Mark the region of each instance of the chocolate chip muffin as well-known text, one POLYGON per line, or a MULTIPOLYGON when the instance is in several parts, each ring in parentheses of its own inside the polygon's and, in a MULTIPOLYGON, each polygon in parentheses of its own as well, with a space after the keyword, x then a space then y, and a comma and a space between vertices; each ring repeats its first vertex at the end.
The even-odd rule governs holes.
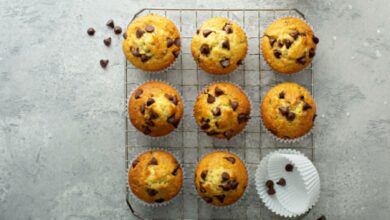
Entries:
POLYGON ((304 21, 297 18, 289 17, 285 17, 272 22, 265 31, 261 43, 261 48, 264 58, 273 70, 281 73, 290 74, 302 70, 311 63, 316 51, 316 46, 319 42, 319 40, 314 34, 310 26, 304 21))
POLYGON ((300 137, 304 135, 310 131, 314 125, 314 121, 316 116, 316 105, 310 93, 303 87, 295 83, 287 82, 278 85, 269 90, 262 101, 261 106, 261 115, 264 126, 273 134, 282 139, 292 139, 300 137))
POLYGON ((150 81, 152 82, 147 82, 138 87, 132 94, 128 103, 128 111, 130 120, 134 127, 146 135, 156 137, 165 135, 173 131, 178 126, 183 114, 183 102, 178 92, 172 87, 165 83, 156 81, 150 81))
POLYGON ((244 128, 250 118, 250 112, 251 108, 249 99, 241 89, 233 84, 226 82, 222 82, 218 83, 215 83, 202 90, 198 96, 194 108, 194 116, 198 126, 210 136, 229 139, 241 132, 244 128))
POLYGON ((232 153, 225 151, 217 151, 208 154, 199 161, 195 171, 195 187, 200 197, 205 201, 216 206, 226 206, 232 204, 241 198, 245 191, 248 183, 248 176, 246 168, 242 160, 232 153))
POLYGON ((162 71, 172 64, 180 54, 181 41, 180 40, 180 34, 174 23, 168 19, 162 16, 154 14, 150 14, 138 18, 131 22, 124 37, 126 37, 123 42, 123 50, 126 57, 134 66, 145 71, 154 72, 162 71))
POLYGON ((148 151, 142 154, 135 159, 130 166, 128 174, 128 184, 133 194, 146 203, 160 203, 171 200, 173 198, 180 192, 183 180, 183 172, 181 167, 176 158, 171 154, 165 151, 159 150, 155 150, 151 151, 148 151))
POLYGON ((193 37, 191 45, 192 53, 195 60, 200 67, 207 72, 213 74, 226 74, 231 72, 241 65, 247 53, 247 39, 245 33, 238 24, 225 18, 219 17, 215 17, 205 21, 197 31, 196 35, 193 37))

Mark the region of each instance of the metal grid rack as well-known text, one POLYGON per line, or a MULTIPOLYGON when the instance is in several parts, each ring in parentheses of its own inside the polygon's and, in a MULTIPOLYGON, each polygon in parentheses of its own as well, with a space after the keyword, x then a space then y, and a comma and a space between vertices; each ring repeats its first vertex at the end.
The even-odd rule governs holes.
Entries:
POLYGON ((262 96, 273 86, 279 83, 287 81, 297 82, 313 92, 313 75, 312 66, 297 74, 285 75, 275 73, 267 66, 259 50, 261 37, 267 25, 273 20, 282 16, 292 16, 304 18, 303 14, 296 9, 167 9, 147 8, 138 12, 134 18, 150 13, 160 14, 172 20, 180 28, 182 43, 182 52, 173 68, 163 74, 146 74, 135 68, 126 61, 125 68, 125 103, 133 90, 144 81, 155 79, 166 81, 175 87, 181 92, 185 108, 185 112, 178 129, 167 136, 157 139, 148 137, 137 131, 128 121, 126 108, 125 129, 125 154, 126 170, 136 155, 145 150, 152 148, 163 148, 175 154, 182 163, 185 173, 183 190, 172 204, 157 208, 147 208, 140 205, 131 197, 128 186, 126 189, 126 201, 133 214, 139 218, 204 219, 222 218, 243 219, 268 219, 274 216, 271 212, 266 209, 257 194, 254 184, 254 173, 262 157, 272 151, 282 148, 292 148, 300 151, 310 158, 314 160, 314 138, 313 134, 302 142, 295 144, 282 144, 276 142, 266 134, 260 124, 259 107, 262 96), (245 130, 241 135, 234 137, 229 141, 214 139, 199 130, 192 115, 194 102, 198 94, 204 86, 215 81, 229 81, 239 85, 247 92, 252 102, 251 118, 245 130), (205 153, 215 149, 226 149, 235 153, 245 160, 250 178, 246 196, 240 203, 229 209, 216 209, 198 200, 192 181, 193 171, 199 158, 205 153), (198 68, 192 57, 190 49, 191 38, 204 20, 216 16, 226 17, 238 23, 245 30, 248 40, 248 53, 243 65, 233 73, 225 76, 216 76, 208 74, 198 68))

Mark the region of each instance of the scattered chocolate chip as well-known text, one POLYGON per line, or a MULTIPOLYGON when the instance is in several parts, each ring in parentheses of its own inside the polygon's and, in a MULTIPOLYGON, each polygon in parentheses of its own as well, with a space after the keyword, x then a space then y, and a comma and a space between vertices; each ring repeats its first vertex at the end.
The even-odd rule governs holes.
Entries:
POLYGON ((149 189, 146 189, 147 194, 152 197, 156 195, 158 192, 157 190, 148 188, 149 189))
POLYGON ((220 133, 213 130, 210 131, 205 133, 209 136, 212 136, 217 135, 220 133))
POLYGON ((175 114, 174 114, 170 116, 167 120, 168 123, 172 125, 176 128, 178 127, 179 121, 178 122, 175 118, 175 114))
POLYGON ((318 44, 319 42, 319 38, 318 38, 315 36, 314 35, 312 39, 315 44, 318 44))
POLYGON ((288 164, 285 166, 285 170, 288 172, 289 172, 293 171, 293 167, 294 168, 292 164, 288 164))
POLYGON ((236 64, 239 65, 243 65, 243 60, 241 59, 239 59, 236 64))
POLYGON ((232 180, 234 181, 229 181, 228 184, 229 185, 232 190, 233 188, 233 190, 237 188, 239 184, 236 180, 232 180))
POLYGON ((230 64, 230 59, 226 58, 221 60, 220 59, 220 63, 223 68, 227 68, 230 64))
POLYGON ((208 119, 202 118, 201 117, 201 122, 204 123, 209 123, 210 121, 210 119, 206 118, 208 119))
POLYGON ((172 38, 167 38, 167 48, 169 48, 174 44, 174 40, 170 39, 172 38))
POLYGON ((229 50, 230 50, 230 44, 228 39, 227 38, 224 42, 223 40, 222 47, 223 48, 229 50))
POLYGON ((284 99, 285 95, 285 92, 283 91, 279 93, 279 97, 280 99, 284 99))
POLYGON ((206 179, 208 172, 208 170, 203 170, 201 173, 201 177, 204 181, 206 179))
POLYGON ((125 31, 122 36, 123 36, 124 39, 127 39, 127 33, 125 31))
POLYGON ((265 184, 268 188, 273 187, 274 186, 274 182, 271 180, 267 180, 265 184))
POLYGON ((280 113, 284 116, 287 116, 289 112, 289 109, 286 107, 279 107, 278 109, 280 113))
POLYGON ((305 55, 301 57, 296 60, 296 62, 302 65, 305 65, 306 61, 306 56, 305 55))
POLYGON ((211 104, 215 102, 215 97, 209 94, 208 93, 207 101, 210 105, 211 104))
POLYGON ((110 46, 110 45, 112 41, 111 37, 109 37, 103 40, 103 41, 106 46, 110 46))
POLYGON ((323 214, 322 216, 321 216, 316 220, 326 220, 326 218, 323 214))
POLYGON ((176 96, 172 96, 168 94, 165 94, 165 97, 173 103, 173 104, 178 105, 178 100, 176 96))
POLYGON ((151 119, 157 119, 159 117, 158 113, 157 113, 152 109, 151 108, 149 114, 151 119))
POLYGON ((304 95, 301 95, 300 98, 302 100, 304 100, 304 95))
POLYGON ((139 57, 142 55, 139 53, 139 49, 137 48, 131 48, 131 53, 134 55, 132 56, 139 57))
POLYGON ((210 53, 210 49, 208 45, 206 44, 202 44, 200 48, 200 52, 205 55, 208 55, 210 53))
POLYGON ((311 108, 313 108, 306 102, 304 102, 303 109, 303 111, 305 111, 311 108))
POLYGON ((122 28, 118 26, 115 26, 114 29, 114 33, 118 35, 122 33, 122 28))
POLYGON ((134 169, 139 162, 139 160, 137 159, 132 162, 132 166, 134 169))
POLYGON ((222 90, 218 87, 216 87, 215 90, 215 96, 217 97, 224 94, 223 90, 222 90))
POLYGON ((277 39, 270 36, 268 36, 269 42, 272 48, 274 44, 275 44, 276 40, 277 39))
POLYGON ((235 164, 236 160, 234 157, 224 157, 224 159, 228 160, 230 163, 235 164))
POLYGON ((154 127, 155 125, 151 118, 147 118, 149 119, 145 119, 145 123, 147 126, 154 127))
POLYGON ((141 114, 144 114, 145 112, 145 104, 144 103, 140 105, 140 110, 141 114))
POLYGON ((161 203, 165 201, 163 198, 159 198, 161 199, 156 199, 155 202, 157 203, 161 203))
POLYGON ((147 106, 149 106, 153 104, 154 102, 155 104, 155 100, 151 97, 149 98, 148 99, 146 103, 147 106))
POLYGON ((219 124, 217 120, 215 123, 215 125, 218 129, 219 128, 219 124))
POLYGON ((313 48, 312 47, 309 51, 309 58, 313 58, 315 55, 315 49, 313 48))
POLYGON ((113 19, 111 19, 106 22, 106 26, 111 27, 109 28, 114 28, 114 23, 113 19))
POLYGON ((274 188, 273 187, 269 187, 271 188, 268 188, 267 193, 270 195, 274 195, 276 192, 274 188))
POLYGON ((147 62, 151 57, 145 54, 142 54, 141 57, 141 61, 143 62, 147 62))
POLYGON ((280 58, 282 54, 279 50, 274 50, 273 52, 274 56, 278 59, 280 59, 280 58))
POLYGON ((228 34, 233 33, 233 31, 232 26, 228 23, 226 23, 223 28, 224 31, 228 34))
POLYGON ((233 136, 233 132, 231 130, 227 130, 229 131, 226 131, 223 133, 224 137, 228 139, 228 140, 232 138, 233 136))
POLYGON ((226 172, 224 172, 221 174, 222 182, 224 182, 230 179, 230 175, 226 172))
POLYGON ((207 192, 205 188, 201 185, 200 185, 199 189, 201 193, 206 193, 207 192))
POLYGON ((238 120, 239 124, 246 122, 250 119, 250 116, 248 114, 244 113, 240 113, 238 116, 238 120))
POLYGON ((174 44, 178 47, 182 46, 181 45, 181 41, 180 38, 176 38, 174 42, 174 44))
POLYGON ((148 25, 145 27, 145 31, 149 33, 155 32, 153 31, 155 30, 154 26, 150 25, 148 25))
POLYGON ((215 196, 213 197, 216 197, 222 204, 224 202, 225 196, 224 194, 215 196))
POLYGON ((213 199, 210 197, 203 197, 203 200, 207 202, 208 203, 212 203, 213 199))
POLYGON ((293 121, 294 120, 296 116, 294 112, 288 112, 288 114, 286 118, 288 119, 286 120, 293 121))
POLYGON ((139 99, 143 93, 143 90, 141 89, 137 89, 135 92, 135 99, 139 99))
POLYGON ((284 45, 282 41, 278 41, 278 45, 281 49, 283 46, 284 45))
POLYGON ((317 114, 314 114, 313 118, 312 119, 313 123, 314 122, 317 116, 317 114))
POLYGON ((136 32, 136 36, 137 38, 141 38, 145 32, 146 31, 140 30, 142 29, 137 29, 136 32))
POLYGON ((91 27, 92 28, 88 28, 87 31, 88 35, 93 36, 95 33, 95 29, 91 27))
POLYGON ((106 68, 109 62, 109 60, 107 59, 103 60, 105 59, 101 59, 100 62, 100 64, 102 68, 106 68))
POLYGON ((234 112, 237 108, 238 108, 239 104, 238 102, 229 100, 229 104, 232 108, 234 112))
POLYGON ((281 186, 285 186, 286 184, 286 180, 284 178, 280 178, 278 182, 275 183, 281 186))
POLYGON ((158 162, 156 158, 155 157, 151 157, 153 158, 148 162, 148 165, 158 165, 158 162))
POLYGON ((212 114, 215 116, 220 116, 221 114, 221 109, 218 107, 217 107, 212 110, 212 114))
POLYGON ((200 32, 199 28, 198 30, 197 28, 196 34, 199 34, 200 32))
POLYGON ((203 35, 206 39, 212 32, 211 30, 207 30, 207 29, 203 31, 203 35))
POLYGON ((208 123, 204 123, 201 127, 202 130, 206 130, 210 128, 210 125, 208 123))
POLYGON ((292 43, 289 39, 284 39, 283 41, 285 46, 286 46, 287 49, 289 49, 292 43))
POLYGON ((298 37, 299 35, 299 32, 298 31, 294 31, 289 34, 289 35, 294 38, 295 41, 298 37))
POLYGON ((180 53, 180 51, 179 50, 175 50, 177 51, 173 51, 172 53, 176 59, 179 55, 180 53))
POLYGON ((171 174, 174 176, 178 175, 177 174, 177 172, 180 168, 180 166, 178 163, 175 168, 172 172, 171 174))
POLYGON ((219 187, 220 187, 224 190, 222 191, 227 191, 231 190, 231 186, 228 184, 224 184, 226 185, 219 185, 219 187))
POLYGON ((146 135, 151 133, 151 131, 149 127, 143 125, 142 127, 143 129, 143 133, 146 134, 146 135))

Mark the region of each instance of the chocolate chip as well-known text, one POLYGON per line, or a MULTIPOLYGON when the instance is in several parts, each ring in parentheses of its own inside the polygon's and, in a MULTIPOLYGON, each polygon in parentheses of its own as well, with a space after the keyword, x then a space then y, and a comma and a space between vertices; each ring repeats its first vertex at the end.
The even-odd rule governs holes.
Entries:
POLYGON ((145 112, 145 104, 144 103, 140 105, 140 111, 143 115, 145 112))
POLYGON ((201 185, 200 185, 199 189, 201 193, 206 193, 207 192, 205 188, 201 185))
POLYGON ((210 121, 210 119, 206 118, 208 119, 202 118, 201 117, 201 122, 204 123, 209 123, 210 121))
POLYGON ((198 30, 197 28, 196 34, 199 34, 200 32, 199 28, 198 30))
POLYGON ((159 198, 161 199, 156 199, 155 202, 157 203, 161 203, 165 201, 163 198, 159 198))
POLYGON ((102 59, 100 60, 100 64, 102 68, 106 68, 109 62, 109 61, 107 58, 106 60, 102 59))
POLYGON ((305 111, 311 108, 313 108, 306 102, 304 102, 303 109, 303 111, 305 111))
POLYGON ((110 45, 112 41, 111 37, 109 37, 103 40, 103 41, 106 46, 110 46, 110 45))
POLYGON ((250 119, 250 116, 248 114, 244 113, 240 113, 238 116, 238 120, 239 124, 246 122, 250 119))
POLYGON ((218 107, 217 107, 212 110, 212 114, 215 116, 220 116, 221 114, 221 109, 218 107))
POLYGON ((148 107, 149 106, 153 104, 154 102, 155 104, 155 100, 151 97, 149 98, 148 99, 146 103, 148 107))
POLYGON ((294 120, 296 116, 295 113, 291 112, 288 112, 288 115, 286 116, 287 120, 292 121, 294 120))
POLYGON ((208 203, 212 203, 213 199, 210 197, 203 197, 203 200, 207 202, 208 203))
POLYGON ((147 62, 151 57, 145 54, 142 54, 141 57, 141 61, 143 62, 147 62))
POLYGON ((180 168, 180 166, 178 163, 175 168, 172 172, 171 174, 174 176, 178 175, 177 174, 177 172, 180 168))
POLYGON ((137 29, 136 32, 136 36, 138 39, 142 37, 145 32, 146 31, 140 30, 142 29, 137 29))
POLYGON ((233 190, 237 188, 239 184, 236 180, 232 180, 234 181, 229 181, 228 184, 229 185, 232 190, 233 188, 233 190))
POLYGON ((139 99, 143 93, 143 90, 141 89, 139 89, 135 91, 135 99, 139 99))
POLYGON ((154 127, 155 125, 151 118, 147 118, 149 119, 145 119, 145 124, 151 127, 154 127))
POLYGON ((236 64, 239 65, 243 65, 243 60, 241 59, 239 59, 236 64))
POLYGON ((172 38, 167 38, 167 48, 169 48, 174 44, 174 40, 170 39, 172 38))
POLYGON ((132 162, 132 166, 134 169, 139 162, 139 160, 137 159, 132 162))
POLYGON ((223 133, 224 137, 228 139, 228 140, 232 138, 233 136, 233 132, 231 130, 227 130, 229 131, 226 131, 223 133))
POLYGON ((206 44, 202 44, 200 48, 200 52, 205 55, 208 55, 210 53, 210 49, 208 45, 206 44))
POLYGON ((139 49, 137 48, 131 48, 131 53, 134 55, 132 56, 139 57, 142 55, 139 53, 139 49))
POLYGON ((269 42, 272 48, 274 44, 275 44, 276 40, 277 39, 270 36, 268 36, 269 42))
MULTIPOLYGON (((210 131, 205 133, 209 136, 212 136, 217 135, 220 133, 213 130, 210 131)), ((217 122, 216 121, 216 123, 217 123, 217 122)))
POLYGON ((305 65, 306 61, 306 56, 305 55, 301 57, 296 60, 296 62, 302 65, 305 65))
POLYGON ((274 186, 274 182, 271 180, 267 180, 265 184, 268 188, 273 187, 274 186))
POLYGON ((279 50, 274 50, 273 52, 274 56, 278 59, 280 59, 280 58, 282 54, 279 50))
POLYGON ((224 42, 223 40, 222 47, 223 48, 229 50, 230 50, 230 44, 228 39, 227 38, 224 42))
POLYGON ((208 172, 208 170, 203 170, 201 173, 201 177, 204 181, 206 179, 208 172))
POLYGON ((314 122, 317 116, 317 114, 314 114, 313 118, 312 119, 313 123, 314 122))
POLYGON ((111 19, 106 22, 106 26, 111 27, 109 28, 114 28, 114 23, 113 19, 111 19))
POLYGON ((304 95, 301 95, 300 98, 302 100, 304 100, 304 95))
POLYGON ((295 41, 298 37, 299 35, 299 32, 298 31, 294 31, 288 34, 290 35, 290 36, 294 38, 295 41))
POLYGON ((224 157, 224 159, 228 160, 230 163, 235 164, 236 160, 234 157, 224 157))
POLYGON ((283 41, 285 46, 286 46, 287 49, 289 49, 292 43, 289 39, 284 39, 283 41))
POLYGON ((146 32, 150 33, 154 32, 154 28, 155 30, 154 26, 150 25, 147 25, 145 28, 146 32))
POLYGON ((223 90, 222 90, 218 87, 216 87, 215 90, 215 96, 217 97, 224 94, 223 90))
POLYGON ((93 36, 95 33, 95 29, 91 27, 92 28, 88 28, 87 31, 88 35, 93 36))
POLYGON ((293 171, 293 167, 294 168, 292 164, 288 164, 285 166, 285 170, 288 172, 289 172, 293 171))
POLYGON ((233 31, 232 26, 228 23, 226 23, 223 28, 224 31, 228 34, 233 33, 233 31))
POLYGON ((316 220, 326 220, 326 218, 323 214, 322 216, 321 216, 316 220))
POLYGON ((230 179, 230 175, 226 172, 224 172, 221 174, 222 182, 226 181, 230 179))
POLYGON ((159 117, 158 113, 157 113, 152 109, 151 108, 149 114, 151 119, 157 119, 159 117))
POLYGON ((267 193, 270 195, 274 195, 276 192, 274 188, 273 187, 269 187, 271 188, 268 188, 267 193))
POLYGON ((229 104, 232 108, 234 112, 237 108, 238 108, 239 104, 238 102, 229 100, 229 104))
POLYGON ((180 53, 180 51, 179 50, 175 50, 177 51, 173 51, 172 53, 176 59, 179 55, 180 53))
POLYGON ((125 31, 122 36, 123 36, 124 39, 127 39, 127 33, 125 31))
POLYGON ((158 192, 157 190, 148 188, 149 189, 146 189, 147 194, 152 197, 156 195, 158 192))
POLYGON ((285 92, 283 91, 279 93, 279 97, 280 99, 284 99, 285 97, 285 92))
POLYGON ((117 34, 117 35, 122 33, 122 28, 118 26, 115 26, 114 29, 114 33, 117 34))
POLYGON ((280 113, 284 116, 287 116, 289 112, 289 109, 286 107, 279 107, 278 109, 280 113))
POLYGON ((286 184, 286 180, 284 178, 280 178, 278 182, 275 183, 281 186, 285 186, 286 184))
POLYGON ((315 36, 314 35, 312 39, 315 44, 318 44, 319 42, 319 38, 318 38, 315 36))
POLYGON ((167 120, 168 123, 172 125, 176 128, 178 127, 179 121, 176 120, 175 115, 176 114, 174 114, 170 116, 167 120))
POLYGON ((210 105, 211 104, 215 102, 215 97, 209 94, 208 93, 207 101, 210 105))
POLYGON ((231 186, 228 184, 224 184, 226 185, 219 185, 219 187, 220 187, 224 190, 222 191, 227 191, 231 190, 231 186))
POLYGON ((174 44, 178 47, 182 46, 181 45, 181 41, 180 38, 176 38, 174 42, 174 44))
POLYGON ((282 41, 278 41, 278 45, 281 49, 283 46, 284 45, 282 41))
POLYGON ((151 133, 151 131, 149 127, 143 125, 142 127, 143 129, 143 133, 146 134, 146 135, 151 133))
POLYGON ((224 194, 215 196, 213 197, 216 197, 222 204, 224 202, 225 196, 224 194))
POLYGON ((207 29, 203 31, 203 35, 206 39, 212 32, 211 30, 207 30, 207 29))
POLYGON ((168 94, 165 94, 165 97, 173 103, 173 104, 178 105, 178 100, 176 96, 172 96, 168 94))
POLYGON ((148 165, 158 165, 158 162, 156 158, 155 157, 151 157, 153 158, 148 162, 148 165))
POLYGON ((313 48, 312 47, 309 51, 309 58, 313 58, 315 55, 315 49, 313 48))
POLYGON ((201 127, 202 130, 206 130, 210 128, 210 125, 206 123, 204 123, 201 127))
POLYGON ((220 59, 220 63, 223 68, 225 68, 229 66, 230 64, 230 59, 226 58, 221 60, 220 59))

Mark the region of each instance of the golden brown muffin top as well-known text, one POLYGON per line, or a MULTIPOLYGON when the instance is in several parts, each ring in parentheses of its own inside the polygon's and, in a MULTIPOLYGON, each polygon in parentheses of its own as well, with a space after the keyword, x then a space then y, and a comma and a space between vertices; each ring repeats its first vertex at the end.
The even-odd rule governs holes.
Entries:
POLYGON ((154 150, 152 151, 147 151, 136 158, 132 163, 129 170, 128 177, 129 185, 132 192, 140 199, 148 203, 159 203, 170 200, 180 192, 183 180, 183 174, 181 166, 173 155, 165 151, 159 150, 154 150))
POLYGON ((239 66, 245 58, 247 51, 247 39, 245 33, 238 24, 226 18, 217 17, 206 20, 197 31, 196 35, 193 37, 191 45, 193 57, 199 66, 206 71, 213 74, 226 74, 231 72, 239 66))
POLYGON ((224 206, 232 204, 241 198, 245 191, 248 183, 248 176, 246 168, 241 159, 232 153, 225 151, 217 151, 208 154, 200 160, 196 168, 195 175, 195 184, 197 191, 201 198, 207 202, 217 206, 224 206))
POLYGON ((310 93, 303 87, 295 83, 287 82, 278 85, 269 90, 265 96, 261 104, 261 114, 264 125, 267 129, 280 138, 285 139, 292 139, 300 137, 307 133, 313 127, 316 114, 316 105, 310 93))
POLYGON ((311 63, 316 51, 316 44, 320 41, 314 34, 310 26, 303 20, 291 17, 285 17, 272 22, 265 31, 262 40, 261 44, 263 55, 268 64, 275 70, 282 73, 293 73, 301 70, 311 63))
POLYGON ((126 34, 126 38, 123 42, 123 50, 128 60, 135 66, 146 71, 160 71, 170 66, 178 56, 180 52, 181 43, 180 38, 180 34, 174 23, 168 19, 162 16, 154 14, 150 14, 143 16, 136 19, 129 24, 126 34))
POLYGON ((129 100, 128 110, 131 123, 140 131, 147 135, 155 137, 165 135, 176 129, 183 115, 183 105, 182 100, 178 92, 172 87, 165 83, 156 81, 150 81, 152 82, 147 82, 138 87, 132 94, 129 100))
POLYGON ((227 82, 213 83, 205 89, 198 95, 194 108, 194 116, 199 127, 210 136, 229 139, 242 131, 250 118, 250 111, 251 109, 249 100, 245 93, 238 87, 233 84, 227 82))

